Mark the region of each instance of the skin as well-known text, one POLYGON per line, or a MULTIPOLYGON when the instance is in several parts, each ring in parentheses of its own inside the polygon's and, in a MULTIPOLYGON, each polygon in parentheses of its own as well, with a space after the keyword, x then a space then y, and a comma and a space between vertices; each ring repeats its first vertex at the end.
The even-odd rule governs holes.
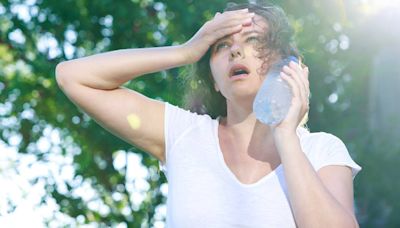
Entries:
POLYGON ((260 42, 261 36, 267 28, 267 24, 264 19, 257 15, 255 15, 253 24, 253 22, 243 27, 241 31, 230 36, 222 38, 215 43, 212 48, 212 52, 210 60, 210 67, 215 83, 215 89, 221 92, 227 100, 228 106, 241 106, 246 104, 246 110, 252 110, 247 104, 251 103, 261 84, 265 76, 258 74, 263 60, 256 57, 257 53, 253 46, 260 42), (229 71, 234 64, 242 64, 250 69, 250 77, 246 80, 240 80, 232 82, 229 79, 229 71))
POLYGON ((254 183, 277 167, 280 161, 283 165, 288 186, 290 199, 296 222, 299 227, 319 227, 323 226, 342 227, 354 227, 358 226, 354 217, 352 203, 352 189, 351 172, 348 167, 332 166, 326 167, 316 172, 301 150, 300 142, 296 133, 296 129, 309 108, 309 93, 308 68, 303 68, 298 64, 293 62, 283 68, 281 74, 282 78, 289 83, 293 93, 292 103, 288 115, 281 123, 274 127, 269 127, 257 121, 252 110, 252 102, 263 80, 263 75, 259 75, 257 69, 261 67, 262 61, 256 57, 257 53, 253 46, 257 36, 257 32, 265 32, 268 26, 265 20, 256 14, 253 24, 243 27, 241 31, 219 41, 214 46, 210 61, 210 66, 215 82, 215 89, 221 92, 227 100, 227 118, 220 123, 219 131, 221 147, 223 151, 225 161, 241 182, 254 183), (248 67, 250 71, 249 76, 243 79, 233 81, 229 79, 229 69, 234 63, 239 63, 248 67))
MULTIPOLYGON (((249 184, 257 181, 277 167, 281 163, 274 144, 271 133, 269 128, 256 120, 252 110, 252 103, 256 94, 264 79, 264 75, 259 75, 260 71, 258 71, 263 61, 255 56, 258 54, 253 47, 259 42, 261 34, 267 29, 267 24, 265 20, 256 14, 254 18, 254 23, 246 24, 240 32, 230 35, 219 40, 213 45, 210 61, 210 67, 215 83, 215 89, 221 92, 227 100, 227 118, 222 120, 219 127, 219 134, 220 144, 224 157, 226 163, 241 182, 249 184), (243 79, 232 81, 229 76, 230 70, 234 64, 241 64, 247 67, 250 71, 249 76, 243 79)), ((221 16, 218 13, 216 17, 221 16)))
POLYGON ((298 227, 358 227, 353 211, 353 189, 351 171, 348 167, 338 166, 328 166, 315 171, 301 150, 300 143, 295 131, 301 119, 308 110, 308 96, 309 92, 308 71, 293 63, 283 70, 285 79, 290 84, 293 94, 292 104, 285 120, 273 129, 258 122, 251 111, 251 103, 262 81, 259 75, 255 73, 261 61, 253 55, 252 45, 247 44, 242 34, 251 29, 261 31, 266 28, 259 16, 250 13, 245 9, 217 14, 213 19, 205 23, 191 39, 182 45, 152 48, 130 49, 112 51, 63 62, 56 66, 56 79, 59 86, 72 102, 82 109, 107 130, 124 140, 142 149, 162 162, 166 162, 164 124, 165 104, 122 86, 126 82, 142 75, 173 68, 196 62, 218 41, 227 36, 231 43, 221 53, 212 55, 210 65, 216 82, 215 86, 227 99, 227 118, 221 121, 219 129, 220 142, 226 163, 242 182, 254 182, 268 173, 281 163, 284 169, 292 210, 298 227), (231 64, 238 61, 249 66, 251 73, 250 77, 237 81, 229 81, 226 76, 231 64), (252 23, 255 18, 256 26, 252 23))

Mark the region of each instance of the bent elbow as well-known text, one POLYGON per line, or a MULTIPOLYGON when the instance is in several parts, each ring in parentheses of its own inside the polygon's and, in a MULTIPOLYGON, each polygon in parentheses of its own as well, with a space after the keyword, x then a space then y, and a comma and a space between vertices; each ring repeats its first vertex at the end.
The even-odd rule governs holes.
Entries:
POLYGON ((75 81, 74 76, 76 73, 76 66, 70 61, 64 61, 57 64, 55 70, 55 79, 59 87, 62 89, 64 88, 73 82, 75 81))
POLYGON ((61 62, 57 64, 55 70, 55 77, 57 84, 61 87, 65 84, 67 75, 68 75, 68 67, 66 62, 61 62))

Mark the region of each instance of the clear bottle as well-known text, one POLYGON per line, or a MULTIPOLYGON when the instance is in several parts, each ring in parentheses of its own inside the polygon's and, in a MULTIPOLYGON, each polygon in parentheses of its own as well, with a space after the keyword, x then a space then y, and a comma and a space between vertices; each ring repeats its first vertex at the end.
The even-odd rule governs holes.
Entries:
POLYGON ((293 56, 289 56, 289 57, 282 59, 273 65, 271 67, 267 73, 265 78, 257 94, 253 103, 253 110, 255 113, 257 119, 261 122, 270 126, 274 126, 278 124, 285 118, 287 114, 291 104, 292 94, 291 89, 288 83, 281 78, 280 73, 285 65, 288 65, 290 61, 298 62, 297 58, 293 56))

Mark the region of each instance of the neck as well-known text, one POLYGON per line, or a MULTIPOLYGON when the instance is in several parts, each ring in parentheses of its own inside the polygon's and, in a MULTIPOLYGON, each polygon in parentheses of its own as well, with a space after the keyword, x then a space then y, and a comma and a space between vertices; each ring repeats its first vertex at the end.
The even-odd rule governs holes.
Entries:
POLYGON ((232 147, 236 148, 235 156, 249 156, 256 160, 268 162, 276 161, 276 150, 270 127, 261 123, 255 118, 255 114, 252 112, 252 108, 245 109, 243 105, 236 105, 228 104, 227 109, 227 118, 222 118, 220 124, 222 136, 232 147))
POLYGON ((256 118, 254 113, 252 109, 252 102, 248 102, 244 104, 227 102, 227 117, 223 119, 221 124, 228 130, 231 135, 237 139, 245 140, 247 142, 254 141, 266 142, 270 142, 272 138, 272 132, 270 127, 259 122, 256 118))

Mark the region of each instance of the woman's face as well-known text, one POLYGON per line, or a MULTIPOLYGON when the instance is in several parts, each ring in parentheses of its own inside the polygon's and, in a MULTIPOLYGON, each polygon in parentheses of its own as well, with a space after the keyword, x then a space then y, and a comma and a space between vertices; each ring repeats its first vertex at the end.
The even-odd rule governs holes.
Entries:
POLYGON ((241 32, 230 35, 219 40, 211 47, 210 67, 215 83, 215 89, 221 92, 224 97, 228 100, 236 100, 249 99, 253 100, 264 78, 264 77, 261 67, 264 61, 258 57, 259 53, 255 47, 259 45, 265 35, 268 26, 266 20, 262 17, 256 14, 250 26, 244 26, 241 32))

